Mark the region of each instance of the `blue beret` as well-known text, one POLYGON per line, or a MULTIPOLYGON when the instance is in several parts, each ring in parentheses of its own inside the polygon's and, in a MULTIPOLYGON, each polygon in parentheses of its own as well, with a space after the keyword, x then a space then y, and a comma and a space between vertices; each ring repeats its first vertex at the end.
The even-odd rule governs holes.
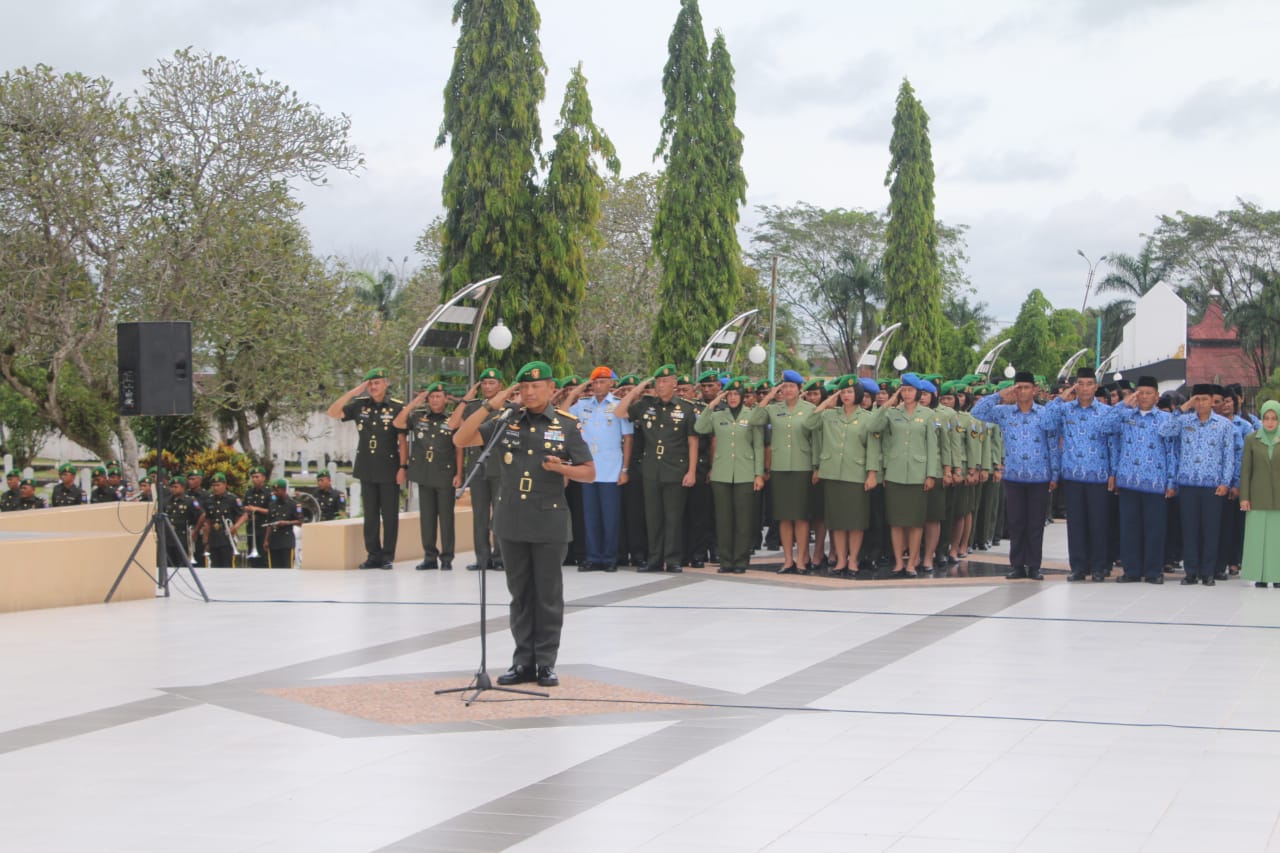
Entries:
POLYGON ((937 396, 937 387, 931 382, 927 380, 920 380, 919 390, 927 391, 937 396))
POLYGON ((781 382, 792 382, 801 385, 804 383, 804 378, 799 372, 792 370, 785 370, 782 375, 781 382))
POLYGON ((921 386, 921 381, 918 376, 918 375, 913 372, 902 373, 900 377, 901 383, 920 390, 921 386))
POLYGON ((874 395, 880 391, 880 386, 875 380, 869 377, 862 377, 859 381, 863 389, 874 395))

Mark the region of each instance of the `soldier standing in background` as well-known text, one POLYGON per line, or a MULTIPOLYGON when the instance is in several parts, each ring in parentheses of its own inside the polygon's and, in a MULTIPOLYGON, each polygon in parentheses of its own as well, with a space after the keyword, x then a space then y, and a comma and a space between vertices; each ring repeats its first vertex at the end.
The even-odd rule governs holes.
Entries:
POLYGON ((409 480, 418 485, 420 534, 425 556, 415 569, 451 571, 455 548, 455 491, 461 486, 463 450, 453 444, 453 430, 448 427, 449 417, 445 412, 447 399, 442 382, 421 385, 417 395, 396 417, 394 424, 398 429, 408 429, 410 438, 409 480))
POLYGON ((79 506, 87 501, 83 492, 75 483, 76 467, 70 463, 65 463, 58 468, 60 482, 53 486, 50 504, 54 507, 79 506))

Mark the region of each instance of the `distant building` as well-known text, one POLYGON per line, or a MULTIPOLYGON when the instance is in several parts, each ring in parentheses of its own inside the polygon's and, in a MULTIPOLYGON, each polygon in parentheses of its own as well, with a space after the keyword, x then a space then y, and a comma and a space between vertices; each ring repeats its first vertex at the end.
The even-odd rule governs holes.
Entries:
POLYGON ((1238 331, 1226 327, 1223 309, 1218 302, 1211 300, 1201 321, 1187 330, 1188 348, 1186 370, 1187 384, 1208 383, 1224 385, 1238 383, 1248 395, 1260 386, 1256 368, 1253 361, 1240 345, 1238 331))
POLYGON ((1134 317, 1124 326, 1121 344, 1103 362, 1102 375, 1109 379, 1121 375, 1133 381, 1144 375, 1154 376, 1162 392, 1174 390, 1191 381, 1189 364, 1187 360, 1187 308, 1182 299, 1166 284, 1158 283, 1136 302, 1134 317))

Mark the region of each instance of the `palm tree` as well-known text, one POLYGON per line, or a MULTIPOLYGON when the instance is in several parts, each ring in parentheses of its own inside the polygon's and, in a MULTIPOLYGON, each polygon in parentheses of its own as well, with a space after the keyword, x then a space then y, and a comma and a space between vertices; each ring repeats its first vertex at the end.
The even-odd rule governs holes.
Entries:
POLYGON ((1122 296, 1119 302, 1127 304, 1131 317, 1134 302, 1167 277, 1171 270, 1169 263, 1158 256, 1155 239, 1149 236, 1136 257, 1117 252, 1110 253, 1106 260, 1112 270, 1095 286, 1098 293, 1116 293, 1122 296))

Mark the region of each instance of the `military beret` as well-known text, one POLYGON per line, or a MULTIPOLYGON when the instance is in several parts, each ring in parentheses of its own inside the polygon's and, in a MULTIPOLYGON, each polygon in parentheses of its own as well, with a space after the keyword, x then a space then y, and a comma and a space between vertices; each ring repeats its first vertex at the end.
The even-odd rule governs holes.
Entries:
POLYGON ((272 482, 273 487, 278 488, 287 488, 288 484, 287 480, 283 478, 278 478, 272 482))
POLYGON ((72 463, 65 463, 56 468, 59 475, 69 472, 71 473, 75 473, 76 469, 72 463))
POLYGON ((740 393, 746 390, 748 382, 744 377, 738 377, 732 378, 724 377, 725 384, 723 388, 724 392, 735 391, 740 393))
POLYGON ((757 392, 767 392, 772 387, 768 379, 762 379, 755 384, 754 389, 757 392))
POLYGON ((100 466, 96 467, 92 471, 92 476, 96 477, 101 476, 106 476, 107 474, 106 469, 100 466))
POLYGON ((492 379, 500 381, 505 381, 502 372, 496 368, 488 368, 479 373, 478 380, 492 379))
POLYGON ((794 370, 784 370, 780 382, 791 382, 801 386, 804 382, 804 378, 800 373, 794 370))
POLYGON ((563 381, 564 386, 573 385, 578 385, 584 383, 582 377, 574 373, 571 373, 563 378, 562 383, 563 381))
POLYGON ((256 474, 266 475, 266 471, 264 467, 258 466, 251 467, 249 472, 251 475, 256 474))
POLYGON ((538 381, 547 380, 554 381, 553 371, 547 363, 540 361, 532 361, 521 367, 516 376, 516 382, 538 381))
POLYGON ((22 479, 19 486, 28 486, 34 488, 36 485, 33 479, 28 478, 26 479, 22 479))
POLYGON ((150 476, 158 476, 158 466, 152 466, 147 469, 147 474, 150 476))
POLYGON ((802 389, 803 391, 807 391, 822 388, 823 380, 819 377, 814 377, 803 384, 802 389))
POLYGON ((940 374, 925 374, 921 375, 921 379, 932 383, 936 386, 940 382, 942 378, 940 374))
POLYGON ((572 377, 564 377, 560 378, 553 379, 556 389, 563 389, 572 382, 572 377))
POLYGON ((697 380, 699 384, 706 382, 718 382, 721 378, 716 370, 706 370, 699 375, 697 380))
POLYGON ((368 381, 378 379, 387 379, 387 372, 385 368, 374 368, 367 371, 363 378, 364 381, 368 381))
POLYGON ((198 469, 193 469, 188 471, 186 475, 188 478, 197 477, 203 477, 203 472, 198 469))
POLYGON ((936 397, 938 393, 937 386, 931 381, 922 377, 919 381, 919 391, 926 391, 932 394, 936 397))
POLYGON ((957 382, 963 385, 967 385, 967 386, 984 383, 981 375, 977 374, 969 374, 960 378, 957 382))
POLYGON ((107 467, 107 474, 110 475, 122 476, 122 471, 117 465, 113 464, 107 467))
POLYGON ((900 383, 921 390, 921 379, 915 372, 907 372, 900 375, 900 383))
POLYGON ((674 364, 664 364, 655 371, 653 375, 654 378, 673 376, 677 376, 677 370, 674 364))
POLYGON ((858 378, 852 374, 847 374, 834 379, 831 383, 833 390, 843 390, 849 388, 862 387, 858 378))
POLYGON ((858 380, 865 390, 874 395, 880 390, 880 384, 874 379, 870 377, 864 377, 858 380))
POLYGON ((999 391, 1005 390, 1013 386, 1015 380, 1011 379, 1007 379, 1002 381, 995 386, 996 390, 999 391))
POLYGON ((12 477, 21 479, 21 471, 17 469, 13 469, 7 472, 6 477, 12 477))
POLYGON ((139 484, 154 484, 154 479, 150 476, 145 476, 139 479, 139 484))
POLYGON ((687 374, 680 374, 677 378, 677 384, 685 385, 694 384, 691 375, 687 374))
POLYGON ((211 481, 215 483, 221 482, 226 484, 227 480, 226 475, 222 472, 215 472, 212 476, 211 481))
POLYGON ((638 376, 634 374, 626 374, 618 380, 619 387, 624 387, 636 385, 638 382, 638 376))
POLYGON ((331 476, 329 470, 325 469, 319 469, 316 474, 317 478, 327 478, 331 476))
POLYGON ((600 379, 615 379, 617 378, 613 370, 606 366, 598 366, 590 372, 590 380, 593 381, 600 379))
POLYGON ((436 391, 444 391, 444 383, 439 381, 434 382, 426 383, 420 383, 418 391, 423 392, 432 393, 436 391))

